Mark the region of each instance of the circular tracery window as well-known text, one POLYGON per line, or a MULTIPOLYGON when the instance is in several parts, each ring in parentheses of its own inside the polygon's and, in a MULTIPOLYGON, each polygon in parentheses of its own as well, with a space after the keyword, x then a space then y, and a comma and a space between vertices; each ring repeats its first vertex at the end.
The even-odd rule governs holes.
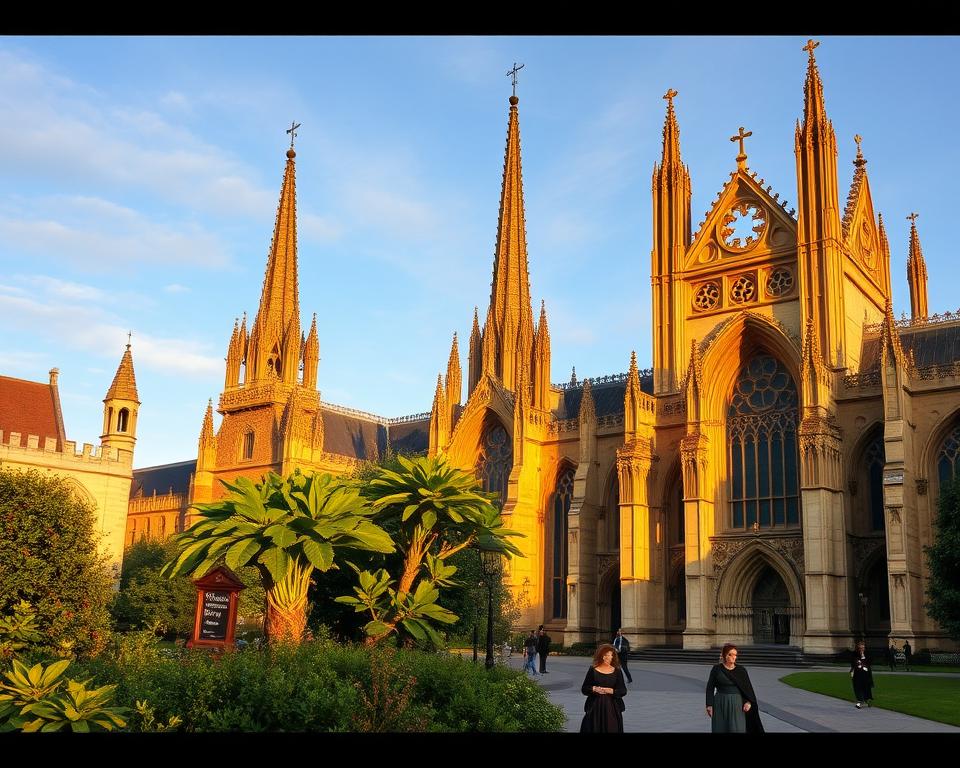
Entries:
POLYGON ((693 302, 696 309, 700 311, 706 311, 714 308, 719 304, 720 292, 719 284, 713 282, 709 282, 701 285, 695 293, 693 302))
POLYGON ((794 280, 791 270, 781 267, 775 269, 769 274, 766 285, 766 290, 769 295, 774 296, 782 296, 788 294, 792 289, 794 284, 794 280))
POLYGON ((758 243, 766 227, 767 215, 763 208, 753 202, 741 202, 734 205, 722 218, 719 232, 720 238, 727 248, 737 251, 744 251, 750 249, 758 243))
POLYGON ((756 292, 756 286, 752 275, 742 275, 735 280, 731 287, 731 299, 737 303, 744 303, 754 299, 756 292))

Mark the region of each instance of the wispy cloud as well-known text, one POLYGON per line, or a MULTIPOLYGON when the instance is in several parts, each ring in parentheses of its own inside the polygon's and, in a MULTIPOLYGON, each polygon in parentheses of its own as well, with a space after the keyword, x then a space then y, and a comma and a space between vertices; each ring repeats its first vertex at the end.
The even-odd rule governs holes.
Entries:
POLYGON ((177 283, 173 283, 165 286, 163 290, 168 293, 185 293, 190 291, 190 288, 186 286, 177 283))

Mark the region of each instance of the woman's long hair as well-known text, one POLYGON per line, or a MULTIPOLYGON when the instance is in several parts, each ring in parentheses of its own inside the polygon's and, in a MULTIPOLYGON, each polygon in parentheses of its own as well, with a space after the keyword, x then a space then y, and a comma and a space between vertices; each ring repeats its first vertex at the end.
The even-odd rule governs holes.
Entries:
POLYGON ((610 664, 615 668, 619 668, 620 666, 619 656, 615 648, 610 644, 601 644, 595 653, 593 660, 593 666, 596 667, 603 663, 603 656, 609 651, 613 651, 613 656, 610 664))

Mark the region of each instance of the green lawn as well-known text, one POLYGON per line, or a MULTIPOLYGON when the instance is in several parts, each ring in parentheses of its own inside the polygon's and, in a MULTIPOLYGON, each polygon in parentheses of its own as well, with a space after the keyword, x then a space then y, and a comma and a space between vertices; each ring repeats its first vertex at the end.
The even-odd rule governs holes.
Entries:
MULTIPOLYGON (((960 666, 950 665, 913 665, 908 674, 937 673, 960 673, 960 666)), ((883 672, 890 673, 889 667, 885 664, 879 664, 874 668, 879 672, 883 672)), ((835 662, 833 666, 849 669, 849 661, 835 662)), ((898 665, 896 669, 896 673, 904 673, 903 665, 898 665)))
MULTIPOLYGON (((960 678, 946 678, 899 673, 874 676, 873 700, 870 705, 952 725, 960 726, 960 678)), ((855 702, 849 672, 799 672, 782 677, 781 681, 791 686, 849 701, 855 702)))

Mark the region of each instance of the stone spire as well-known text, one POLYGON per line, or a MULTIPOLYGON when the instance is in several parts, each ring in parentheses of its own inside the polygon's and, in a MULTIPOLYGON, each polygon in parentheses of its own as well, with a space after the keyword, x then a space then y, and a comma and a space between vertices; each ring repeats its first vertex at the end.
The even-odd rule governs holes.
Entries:
POLYGON ((468 369, 468 398, 478 382, 482 374, 482 339, 478 319, 478 308, 475 306, 473 321, 469 342, 468 369))
POLYGON ((640 397, 641 393, 639 375, 635 351, 632 351, 624 398, 624 427, 625 433, 624 438, 625 442, 635 439, 640 426, 640 397))
POLYGON ((495 374, 507 390, 516 391, 519 368, 530 366, 530 360, 520 352, 525 349, 528 355, 532 349, 533 329, 526 244, 517 97, 511 96, 496 247, 488 319, 483 331, 486 350, 483 371, 495 374))
POLYGON ((672 391, 676 386, 677 351, 682 337, 682 314, 674 286, 675 276, 683 267, 682 261, 691 239, 691 184, 689 170, 682 162, 680 153, 679 130, 673 100, 678 94, 677 90, 669 89, 663 97, 668 102, 663 131, 662 161, 660 165, 655 164, 652 182, 653 208, 653 242, 651 271, 653 300, 652 305, 654 336, 654 393, 672 391))
POLYGON ((291 148, 286 153, 287 159, 275 224, 274 234, 268 258, 259 308, 251 329, 248 358, 247 381, 255 381, 270 378, 278 378, 289 384, 296 384, 301 338, 298 291, 295 170, 295 151, 291 148))
POLYGON ((449 411, 441 373, 438 376, 429 424, 429 443, 428 452, 430 456, 434 456, 443 451, 449 441, 450 431, 449 411))
POLYGON ((111 399, 119 399, 139 402, 131 351, 131 344, 127 343, 125 350, 112 383, 106 395, 105 401, 111 399))
POLYGON ((885 228, 882 216, 882 213, 878 213, 878 237, 880 245, 881 258, 883 259, 883 268, 884 290, 885 295, 888 299, 892 297, 891 281, 890 252, 889 240, 885 228))
POLYGON ((454 410, 460 404, 462 395, 462 378, 457 335, 454 331, 445 381, 445 394, 448 408, 450 412, 449 417, 449 424, 453 425, 454 410))
POLYGON ((928 318, 927 287, 927 271, 915 223, 918 214, 912 213, 908 218, 911 222, 907 275, 910 291, 911 313, 913 320, 928 318))
POLYGON ((319 346, 316 319, 316 313, 314 313, 310 330, 304 344, 303 359, 303 385, 305 389, 315 390, 317 385, 317 381, 319 357, 319 346))
POLYGON ((533 407, 542 410, 548 410, 550 406, 550 399, 551 345, 545 303, 542 299, 540 317, 535 331, 533 351, 533 392, 532 403, 533 407))
POLYGON ((842 227, 838 201, 837 148, 835 133, 824 106, 823 89, 813 52, 818 44, 811 40, 802 49, 809 54, 804 93, 804 110, 802 126, 798 120, 795 137, 798 193, 798 222, 797 227, 801 315, 813 319, 825 363, 830 367, 844 367, 843 258, 842 227))
POLYGON ((208 399, 208 404, 203 421, 199 441, 200 452, 202 452, 205 446, 211 444, 214 440, 212 399, 208 399))

